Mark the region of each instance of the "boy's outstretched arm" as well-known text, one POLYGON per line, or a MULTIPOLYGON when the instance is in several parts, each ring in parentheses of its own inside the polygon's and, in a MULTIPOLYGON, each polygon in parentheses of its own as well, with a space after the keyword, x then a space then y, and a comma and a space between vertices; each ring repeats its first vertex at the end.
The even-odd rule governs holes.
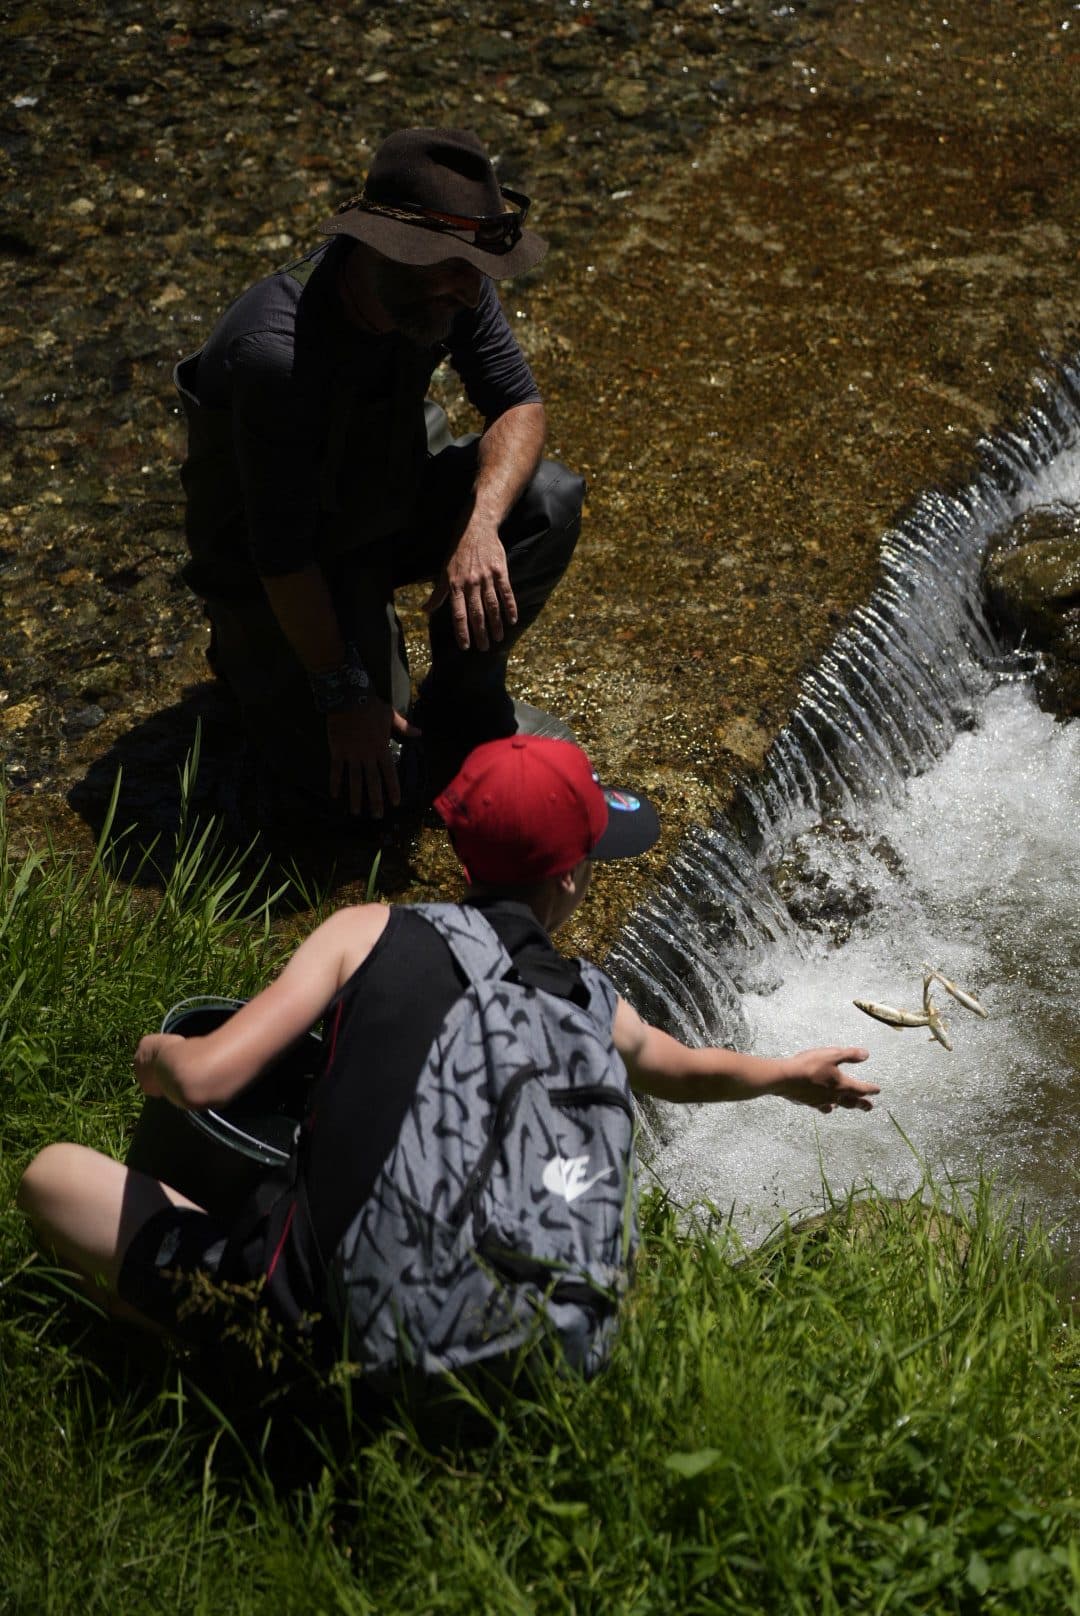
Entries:
POLYGON ((735 1101, 774 1095, 829 1113, 837 1106, 870 1110, 879 1086, 846 1075, 840 1065, 867 1060, 869 1051, 860 1047, 828 1047, 807 1050, 783 1059, 770 1059, 719 1048, 692 1049, 646 1022, 620 997, 613 1025, 614 1042, 625 1063, 633 1091, 676 1103, 735 1101))
POLYGON ((141 1039, 134 1056, 135 1076, 148 1095, 161 1096, 184 1109, 228 1102, 274 1058, 316 1023, 333 997, 373 949, 389 919, 389 909, 380 903, 338 910, 300 945, 277 978, 213 1033, 188 1039, 178 1034, 153 1033, 141 1039))

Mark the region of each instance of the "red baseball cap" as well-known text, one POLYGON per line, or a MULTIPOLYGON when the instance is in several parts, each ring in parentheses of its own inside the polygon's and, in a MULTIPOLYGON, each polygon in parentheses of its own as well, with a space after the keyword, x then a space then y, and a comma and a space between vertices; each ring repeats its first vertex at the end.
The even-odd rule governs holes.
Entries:
POLYGON ((586 754, 573 743, 548 737, 521 734, 489 741, 475 748, 434 805, 447 827, 469 881, 498 885, 526 885, 571 869, 584 858, 607 859, 634 856, 650 848, 660 835, 655 808, 642 795, 601 785, 586 754))

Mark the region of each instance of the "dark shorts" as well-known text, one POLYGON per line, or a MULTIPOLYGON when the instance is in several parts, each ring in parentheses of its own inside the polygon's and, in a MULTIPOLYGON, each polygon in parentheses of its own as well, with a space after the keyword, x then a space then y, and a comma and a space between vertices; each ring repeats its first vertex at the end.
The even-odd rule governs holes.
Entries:
POLYGON ((123 1301, 166 1330, 194 1343, 221 1337, 222 1310, 237 1287, 223 1285, 220 1277, 229 1229, 209 1214, 189 1208, 168 1206, 152 1214, 133 1237, 124 1256, 118 1279, 118 1294, 123 1301))

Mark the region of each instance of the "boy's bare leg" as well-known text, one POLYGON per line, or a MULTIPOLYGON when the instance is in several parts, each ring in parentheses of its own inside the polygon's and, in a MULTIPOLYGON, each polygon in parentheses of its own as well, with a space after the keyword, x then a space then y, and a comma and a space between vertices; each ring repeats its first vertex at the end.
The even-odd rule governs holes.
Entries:
POLYGON ((29 1217, 42 1244, 82 1275, 89 1293, 117 1315, 145 1324, 150 1321, 117 1298, 118 1275, 130 1242, 149 1217, 168 1205, 205 1210, 172 1188, 90 1148, 72 1143, 57 1143, 46 1147, 31 1163, 24 1174, 17 1193, 17 1204, 29 1217))

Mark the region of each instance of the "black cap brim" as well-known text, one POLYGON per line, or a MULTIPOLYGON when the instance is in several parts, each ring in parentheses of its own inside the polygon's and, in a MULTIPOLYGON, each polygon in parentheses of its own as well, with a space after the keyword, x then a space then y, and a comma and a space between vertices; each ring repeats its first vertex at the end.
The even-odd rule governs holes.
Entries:
POLYGON ((605 830, 591 851, 589 857, 596 860, 609 860, 636 856, 646 851, 655 844, 660 834, 660 823, 655 809, 645 796, 620 788, 602 786, 608 809, 608 822, 605 830))

